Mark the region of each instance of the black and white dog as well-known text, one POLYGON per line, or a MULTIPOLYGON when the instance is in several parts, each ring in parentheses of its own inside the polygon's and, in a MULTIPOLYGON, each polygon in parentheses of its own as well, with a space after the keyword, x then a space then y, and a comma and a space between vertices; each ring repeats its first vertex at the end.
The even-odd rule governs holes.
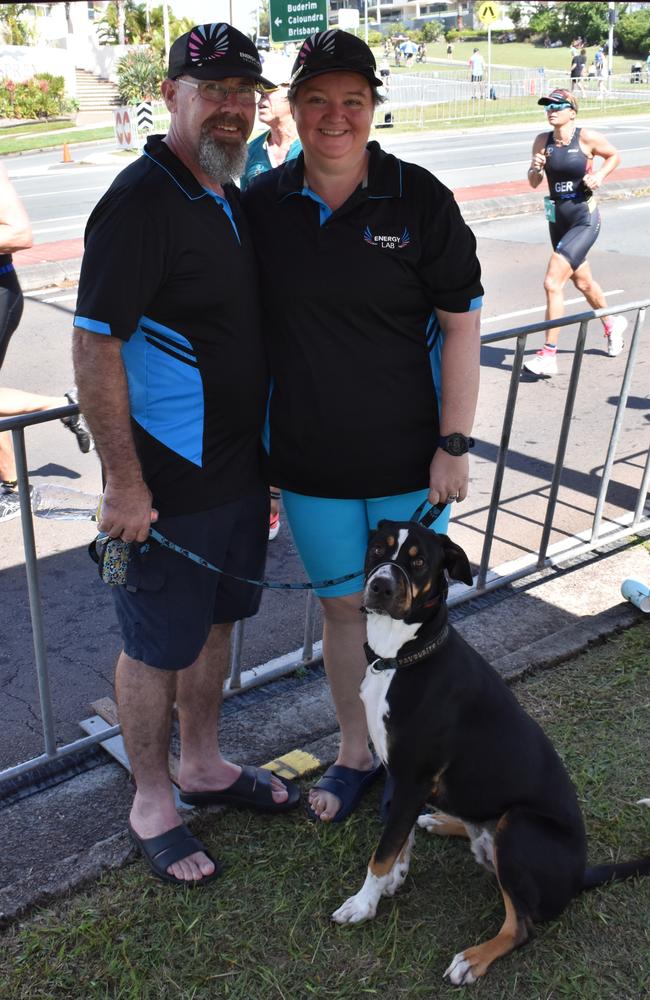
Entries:
POLYGON ((495 938, 455 954, 444 975, 455 985, 469 984, 483 976, 493 961, 526 942, 533 922, 555 918, 581 890, 637 874, 650 874, 650 858, 587 869, 585 827, 574 788, 556 751, 537 723, 528 716, 497 672, 449 625, 446 607, 447 578, 473 583, 466 553, 448 538, 412 522, 382 521, 370 540, 366 558, 364 604, 367 613, 368 667, 361 691, 373 744, 395 782, 386 826, 369 864, 364 886, 332 915, 336 923, 354 923, 374 917, 381 896, 394 894, 406 879, 416 823, 433 833, 467 838, 477 861, 496 874, 505 904, 505 921, 495 938), (431 815, 418 817, 425 802, 436 809, 431 815))

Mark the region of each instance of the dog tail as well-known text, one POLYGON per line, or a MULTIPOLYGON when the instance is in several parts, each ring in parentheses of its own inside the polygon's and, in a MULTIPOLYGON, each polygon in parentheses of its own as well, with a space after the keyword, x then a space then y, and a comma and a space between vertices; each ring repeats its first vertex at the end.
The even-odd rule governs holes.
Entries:
POLYGON ((650 857, 614 864, 607 864, 586 868, 583 878, 582 889, 589 890, 608 883, 622 880, 637 876, 650 875, 650 857))

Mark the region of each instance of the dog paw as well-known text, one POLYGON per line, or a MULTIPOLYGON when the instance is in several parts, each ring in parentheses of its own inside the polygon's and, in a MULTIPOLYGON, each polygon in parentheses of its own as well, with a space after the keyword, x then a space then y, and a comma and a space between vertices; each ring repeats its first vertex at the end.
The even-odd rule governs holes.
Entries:
POLYGON ((438 818, 435 813, 427 813, 425 814, 419 815, 416 822, 419 827, 430 833, 435 832, 435 828, 443 825, 443 821, 438 818))
POLYGON ((376 904, 374 905, 362 891, 349 898, 332 914, 331 919, 338 924, 356 924, 373 918, 376 913, 376 904))
POLYGON ((476 977, 473 972, 471 964, 465 957, 464 951, 455 955, 451 963, 444 973, 443 978, 448 978, 453 985, 468 985, 476 982, 476 977))

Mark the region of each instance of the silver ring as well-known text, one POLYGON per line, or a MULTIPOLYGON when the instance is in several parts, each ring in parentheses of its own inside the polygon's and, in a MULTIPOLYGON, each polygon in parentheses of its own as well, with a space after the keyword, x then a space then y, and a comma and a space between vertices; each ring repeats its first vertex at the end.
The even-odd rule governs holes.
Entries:
POLYGON ((453 502, 458 500, 458 495, 457 493, 455 494, 449 495, 447 499, 447 503, 453 502))

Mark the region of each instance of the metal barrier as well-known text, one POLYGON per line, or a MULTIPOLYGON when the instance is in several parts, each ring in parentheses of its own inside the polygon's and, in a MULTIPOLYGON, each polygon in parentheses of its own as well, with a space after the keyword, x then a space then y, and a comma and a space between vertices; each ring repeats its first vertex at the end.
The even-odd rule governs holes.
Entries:
MULTIPOLYGON (((557 566, 604 545, 650 529, 650 512, 644 514, 644 503, 650 484, 650 443, 633 509, 615 522, 613 528, 603 529, 602 512, 611 475, 649 299, 625 304, 619 307, 584 313, 483 335, 481 339, 483 345, 515 339, 516 345, 478 573, 474 586, 469 588, 456 585, 450 589, 450 607, 462 604, 481 594, 533 574, 546 567, 557 566), (489 570, 489 562, 505 472, 527 336, 554 327, 568 326, 579 323, 579 329, 551 481, 539 550, 512 564, 489 570), (573 414, 589 322, 602 316, 633 313, 633 328, 623 380, 602 474, 591 530, 550 546, 549 542, 557 501, 570 426, 573 414)), ((21 519, 44 743, 44 754, 0 772, 0 784, 45 762, 105 741, 120 734, 120 726, 114 726, 60 747, 56 746, 38 577, 38 568, 31 508, 29 498, 28 470, 24 434, 26 427, 72 415, 79 407, 67 406, 44 412, 0 420, 0 431, 11 430, 16 458, 21 507, 21 519)), ((310 592, 306 614, 303 648, 242 674, 243 622, 236 623, 233 639, 230 679, 224 693, 225 697, 287 674, 320 659, 321 643, 314 643, 315 598, 310 592)))
MULTIPOLYGON (((387 102, 378 107, 375 117, 375 125, 384 125, 389 114, 394 125, 410 125, 423 128, 433 124, 480 117, 484 119, 538 113, 537 99, 557 87, 566 88, 571 86, 566 74, 550 73, 544 69, 534 70, 515 68, 492 67, 489 82, 486 75, 481 82, 471 82, 466 67, 454 67, 441 63, 439 67, 419 73, 395 73, 390 75, 388 87, 382 89, 387 102)), ((650 87, 643 83, 633 83, 630 76, 612 76, 607 78, 586 77, 580 80, 576 93, 581 111, 590 110, 612 111, 625 107, 650 104, 650 87)))

